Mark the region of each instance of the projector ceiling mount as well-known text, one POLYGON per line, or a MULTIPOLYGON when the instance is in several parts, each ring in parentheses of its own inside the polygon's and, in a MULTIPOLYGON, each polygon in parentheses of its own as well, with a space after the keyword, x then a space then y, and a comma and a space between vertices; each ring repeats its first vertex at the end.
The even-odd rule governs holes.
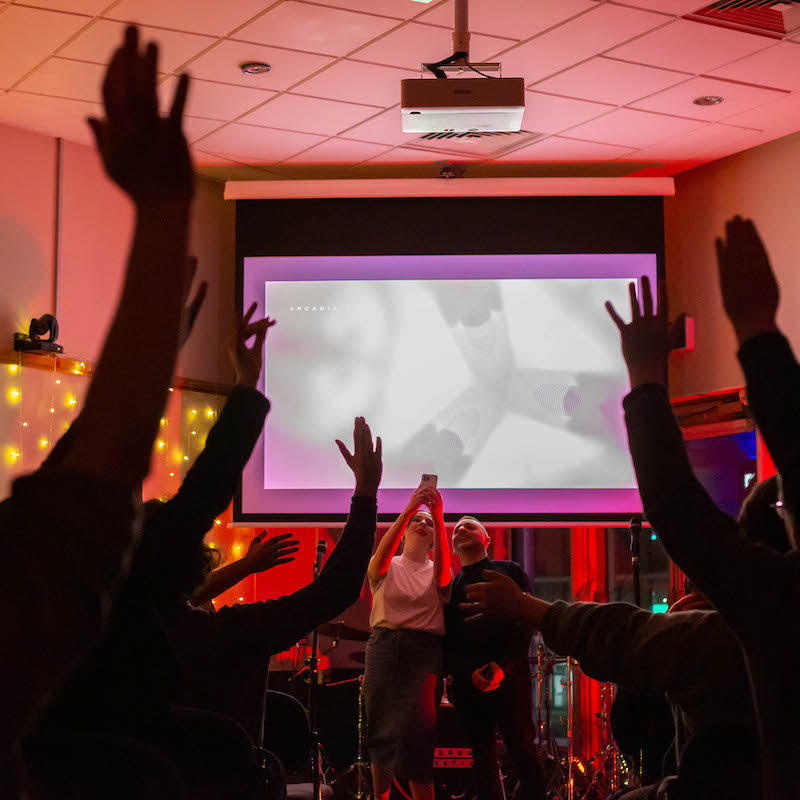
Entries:
POLYGON ((401 81, 401 115, 403 132, 413 133, 519 132, 521 127, 524 110, 524 80, 520 78, 503 78, 489 73, 501 71, 500 63, 470 63, 469 56, 468 0, 455 0, 455 23, 453 35, 453 54, 439 61, 422 64, 423 73, 430 72, 436 79, 405 79, 401 81), (460 78, 450 81, 447 73, 463 73, 469 70, 481 77, 460 78))
MULTIPOLYGON (((436 62, 428 62, 421 65, 423 71, 428 70, 436 77, 440 79, 447 78, 446 72, 462 73, 468 69, 481 74, 492 72, 501 73, 501 64, 497 62, 470 63, 469 58, 469 49, 470 35, 468 21, 468 0, 455 0, 455 22, 453 34, 453 55, 436 62)), ((485 77, 498 77, 487 75, 485 77)))

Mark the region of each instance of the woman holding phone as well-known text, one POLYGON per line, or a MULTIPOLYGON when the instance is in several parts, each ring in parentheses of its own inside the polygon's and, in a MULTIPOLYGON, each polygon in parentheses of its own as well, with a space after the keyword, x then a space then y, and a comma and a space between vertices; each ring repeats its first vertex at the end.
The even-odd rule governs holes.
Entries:
POLYGON ((373 600, 370 622, 373 631, 366 650, 365 690, 367 719, 367 743, 372 769, 374 798, 388 798, 393 778, 403 778, 409 781, 414 800, 434 800, 433 763, 436 735, 436 686, 442 670, 442 648, 444 632, 444 606, 449 598, 452 579, 450 546, 445 529, 442 499, 433 482, 423 480, 396 521, 380 541, 369 565, 368 578, 373 600), (402 540, 402 555, 396 555, 402 540))

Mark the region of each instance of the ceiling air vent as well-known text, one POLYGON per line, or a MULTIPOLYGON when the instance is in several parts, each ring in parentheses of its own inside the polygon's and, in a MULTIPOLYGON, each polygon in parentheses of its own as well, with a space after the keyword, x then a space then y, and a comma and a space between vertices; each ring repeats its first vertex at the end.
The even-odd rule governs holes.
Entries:
POLYGON ((475 157, 493 158, 508 150, 536 140, 542 138, 543 134, 523 130, 511 132, 494 132, 486 131, 452 132, 451 131, 426 133, 404 144, 404 147, 420 148, 429 151, 439 151, 446 154, 468 155, 475 157))
POLYGON ((800 0, 736 0, 720 0, 684 17, 687 19, 779 38, 800 29, 800 0))

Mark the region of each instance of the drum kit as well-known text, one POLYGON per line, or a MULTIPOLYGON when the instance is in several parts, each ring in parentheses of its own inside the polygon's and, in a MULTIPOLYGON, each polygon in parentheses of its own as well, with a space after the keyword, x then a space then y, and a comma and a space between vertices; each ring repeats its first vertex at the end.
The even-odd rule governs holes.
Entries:
MULTIPOLYGON (((602 749, 583 761, 575 752, 573 691, 579 669, 574 659, 556 656, 539 639, 531 662, 536 700, 534 713, 539 756, 545 770, 548 800, 604 800, 611 792, 636 785, 636 779, 623 756, 615 746, 610 727, 610 709, 613 698, 613 685, 601 684, 601 711, 596 715, 601 731, 602 749)), ((324 682, 311 657, 301 664, 300 655, 306 655, 300 644, 299 654, 291 659, 297 669, 290 680, 297 678, 329 688, 354 685, 356 708, 345 734, 355 738, 355 760, 347 766, 335 765, 326 756, 327 745, 307 722, 316 718, 315 708, 307 708, 305 736, 294 735, 293 741, 304 741, 304 758, 298 759, 297 747, 289 757, 293 766, 303 762, 319 763, 319 780, 330 785, 335 797, 362 800, 371 795, 371 777, 366 742, 366 722, 363 673, 339 680, 324 682), (319 760, 312 758, 316 748, 319 760)), ((434 755, 436 800, 478 800, 471 777, 472 751, 447 694, 449 683, 445 679, 438 711, 439 742, 434 755)), ((317 629, 318 634, 331 637, 334 648, 339 641, 366 642, 370 636, 368 632, 337 622, 329 622, 317 629)), ((499 748, 501 784, 504 800, 515 798, 520 790, 514 768, 503 747, 499 748)), ((407 787, 398 782, 392 791, 392 798, 411 797, 407 787)), ((349 656, 356 663, 365 663, 365 651, 357 651, 349 656)), ((275 746, 279 751, 282 745, 280 735, 275 746)))

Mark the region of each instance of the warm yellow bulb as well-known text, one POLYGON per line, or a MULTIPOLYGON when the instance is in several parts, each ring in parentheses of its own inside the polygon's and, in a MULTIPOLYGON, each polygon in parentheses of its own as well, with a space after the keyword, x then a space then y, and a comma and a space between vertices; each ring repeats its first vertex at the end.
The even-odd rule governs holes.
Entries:
POLYGON ((173 392, 174 391, 173 387, 169 387, 169 392, 173 392))
POLYGON ((207 408, 206 411, 206 416, 210 418, 211 417, 213 417, 214 413, 213 409, 209 408, 207 408))
POLYGON ((189 457, 188 456, 184 456, 183 459, 184 461, 188 461, 189 459, 189 457))
POLYGON ((216 525, 220 525, 221 523, 221 521, 219 520, 215 520, 214 524, 216 525))
POLYGON ((57 379, 56 382, 57 385, 60 385, 61 384, 61 380, 59 379, 57 379))
POLYGON ((163 440, 159 440, 157 443, 157 445, 159 449, 163 449, 165 447, 165 443, 163 440))
POLYGON ((8 364, 8 369, 9 373, 14 374, 16 374, 18 370, 18 365, 12 364, 8 364))
POLYGON ((15 404, 19 402, 21 398, 21 392, 16 388, 10 388, 7 393, 8 403, 15 404))
POLYGON ((15 464, 20 457, 20 453, 15 446, 9 446, 5 448, 5 459, 7 463, 11 465, 15 464))
POLYGON ((50 408, 50 414, 55 413, 55 409, 54 408, 50 408))
POLYGON ((77 403, 77 399, 72 395, 67 395, 66 400, 66 406, 68 407, 72 407, 76 405, 77 403))
POLYGON ((191 435, 195 435, 198 433, 195 431, 191 431, 191 435))
POLYGON ((162 417, 160 420, 160 424, 161 426, 165 426, 167 423, 167 419, 162 417))
POLYGON ((43 449, 47 447, 49 443, 47 439, 46 438, 42 438, 39 442, 39 446, 43 449))
POLYGON ((23 422, 22 425, 24 427, 28 427, 28 423, 27 422, 23 422))
POLYGON ((170 477, 174 477, 174 472, 170 472, 169 475, 170 477))

